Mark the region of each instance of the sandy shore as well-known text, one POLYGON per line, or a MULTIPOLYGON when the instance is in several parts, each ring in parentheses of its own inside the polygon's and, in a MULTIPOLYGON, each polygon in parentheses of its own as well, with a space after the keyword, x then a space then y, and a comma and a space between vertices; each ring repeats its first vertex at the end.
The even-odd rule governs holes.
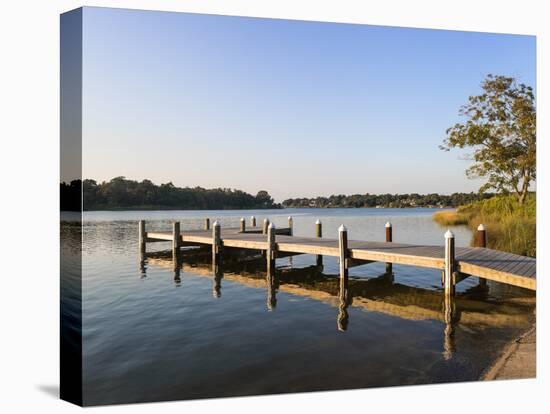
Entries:
POLYGON ((504 350, 502 354, 492 366, 482 376, 481 380, 517 379, 532 378, 536 378, 536 326, 533 326, 531 329, 508 345, 504 350))

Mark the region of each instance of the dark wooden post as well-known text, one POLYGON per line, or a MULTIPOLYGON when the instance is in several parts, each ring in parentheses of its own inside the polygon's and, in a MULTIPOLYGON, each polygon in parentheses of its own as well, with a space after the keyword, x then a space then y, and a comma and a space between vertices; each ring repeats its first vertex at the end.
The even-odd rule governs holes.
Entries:
POLYGON ((291 237, 293 234, 293 220, 292 216, 288 216, 288 220, 289 234, 291 237))
POLYGON ((339 261, 340 283, 340 291, 342 292, 347 291, 348 277, 348 241, 347 230, 345 226, 341 225, 339 228, 339 261))
MULTIPOLYGON (((392 242, 393 240, 392 224, 388 221, 385 225, 385 241, 388 242, 392 242)), ((386 273, 390 275, 392 274, 392 263, 386 263, 386 273)))
POLYGON ((212 230, 212 262, 214 269, 215 269, 220 252, 221 248, 221 228, 220 224, 216 221, 213 223, 212 230))
POLYGON ((205 218, 204 221, 204 230, 209 230, 210 228, 210 220, 209 218, 205 218))
MULTIPOLYGON (((315 227, 316 231, 315 231, 317 239, 318 238, 322 238, 322 224, 320 220, 318 220, 315 223, 315 227)), ((323 256, 321 255, 317 255, 316 258, 316 263, 318 267, 322 267, 323 265, 323 256)))
POLYGON ((270 269, 275 267, 276 251, 276 241, 275 237, 276 229, 274 224, 270 223, 267 230, 267 250, 266 254, 267 262, 267 267, 270 269))
POLYGON ((456 265, 455 264, 455 242, 454 235, 449 229, 445 234, 445 258, 444 277, 444 281, 443 285, 445 294, 446 296, 450 296, 454 294, 454 274, 456 265))
MULTIPOLYGON (((477 229, 475 240, 475 247, 484 248, 486 248, 486 230, 483 224, 480 224, 477 229)), ((479 285, 484 287, 487 286, 487 280, 484 278, 478 278, 478 281, 479 285)))
POLYGON ((141 256, 142 256, 141 260, 144 260, 144 258, 146 251, 146 242, 147 234, 145 230, 145 220, 140 220, 138 224, 139 244, 139 251, 141 256))
POLYGON ((486 230, 483 224, 480 224, 477 229, 475 241, 475 247, 479 247, 484 248, 486 247, 486 230))
POLYGON ((267 268, 266 282, 267 284, 267 308, 269 312, 275 309, 277 302, 277 296, 276 298, 277 293, 278 283, 277 278, 276 269, 269 266, 267 268))
POLYGON ((177 253, 179 251, 180 243, 180 222, 173 222, 173 233, 172 248, 173 252, 177 253))
POLYGON ((256 220, 255 216, 251 216, 251 226, 252 228, 256 227, 256 220))
POLYGON ((270 222, 268 218, 265 218, 263 222, 262 234, 267 234, 269 223, 270 225, 270 222))
POLYGON ((246 226, 244 217, 240 219, 240 232, 243 233, 245 232, 245 228, 246 226))

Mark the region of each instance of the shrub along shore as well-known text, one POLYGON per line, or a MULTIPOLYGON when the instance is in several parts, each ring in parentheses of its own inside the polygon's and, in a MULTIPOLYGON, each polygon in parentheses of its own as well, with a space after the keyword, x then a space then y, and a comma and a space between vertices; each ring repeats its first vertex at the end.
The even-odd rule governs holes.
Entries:
POLYGON ((487 230, 487 247, 494 249, 532 257, 536 257, 536 193, 530 193, 521 206, 514 195, 496 196, 489 199, 478 201, 461 206, 455 211, 442 211, 434 214, 434 220, 439 224, 444 226, 461 225, 467 225, 475 231, 478 225, 483 223, 487 230))

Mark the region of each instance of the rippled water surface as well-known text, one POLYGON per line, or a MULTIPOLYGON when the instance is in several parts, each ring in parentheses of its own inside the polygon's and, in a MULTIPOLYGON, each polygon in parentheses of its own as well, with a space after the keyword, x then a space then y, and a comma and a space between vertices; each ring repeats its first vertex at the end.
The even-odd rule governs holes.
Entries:
MULTIPOLYGON (((285 226, 289 213, 294 217, 294 235, 313 236, 315 220, 322 219, 324 237, 336 237, 339 224, 347 224, 350 239, 384 240, 384 222, 392 221, 394 241, 427 244, 443 244, 444 229, 433 223, 429 209, 308 209, 304 210, 231 211, 86 212, 83 231, 82 280, 84 403, 88 405, 166 400, 434 383, 478 379, 498 354, 505 343, 530 326, 534 318, 534 295, 527 291, 490 282, 487 288, 479 287, 477 278, 469 278, 459 284, 455 301, 445 304, 441 292, 441 273, 435 270, 393 265, 393 276, 385 273, 385 263, 375 263, 351 268, 348 288, 343 296, 339 288, 338 265, 334 258, 324 258, 323 267, 317 266, 316 257, 305 255, 277 259, 277 269, 268 274, 262 255, 226 251, 219 269, 213 273, 209 249, 184 251, 176 263, 167 251, 169 243, 149 244, 146 261, 139 262, 137 220, 147 219, 147 230, 170 230, 172 220, 180 220, 182 230, 201 228, 204 216, 219 220, 223 226, 237 226, 240 216, 256 215, 258 222, 267 216, 279 226, 285 226)), ((454 228, 457 246, 469 245, 471 235, 467 227, 454 228)))

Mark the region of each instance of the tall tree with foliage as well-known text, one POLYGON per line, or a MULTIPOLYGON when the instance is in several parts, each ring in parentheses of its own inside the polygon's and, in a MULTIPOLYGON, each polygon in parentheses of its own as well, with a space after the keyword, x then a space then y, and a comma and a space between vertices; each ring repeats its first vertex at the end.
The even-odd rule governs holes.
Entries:
POLYGON ((469 118, 463 123, 457 123, 446 131, 447 136, 440 148, 447 151, 453 148, 472 148, 471 158, 475 162, 466 171, 468 178, 486 178, 487 182, 479 189, 482 192, 492 188, 500 192, 517 194, 519 203, 523 204, 528 193, 530 183, 536 179, 536 113, 534 93, 531 87, 522 83, 518 84, 514 78, 489 74, 481 84, 484 93, 477 96, 470 96, 468 102, 460 108, 459 115, 469 118))

